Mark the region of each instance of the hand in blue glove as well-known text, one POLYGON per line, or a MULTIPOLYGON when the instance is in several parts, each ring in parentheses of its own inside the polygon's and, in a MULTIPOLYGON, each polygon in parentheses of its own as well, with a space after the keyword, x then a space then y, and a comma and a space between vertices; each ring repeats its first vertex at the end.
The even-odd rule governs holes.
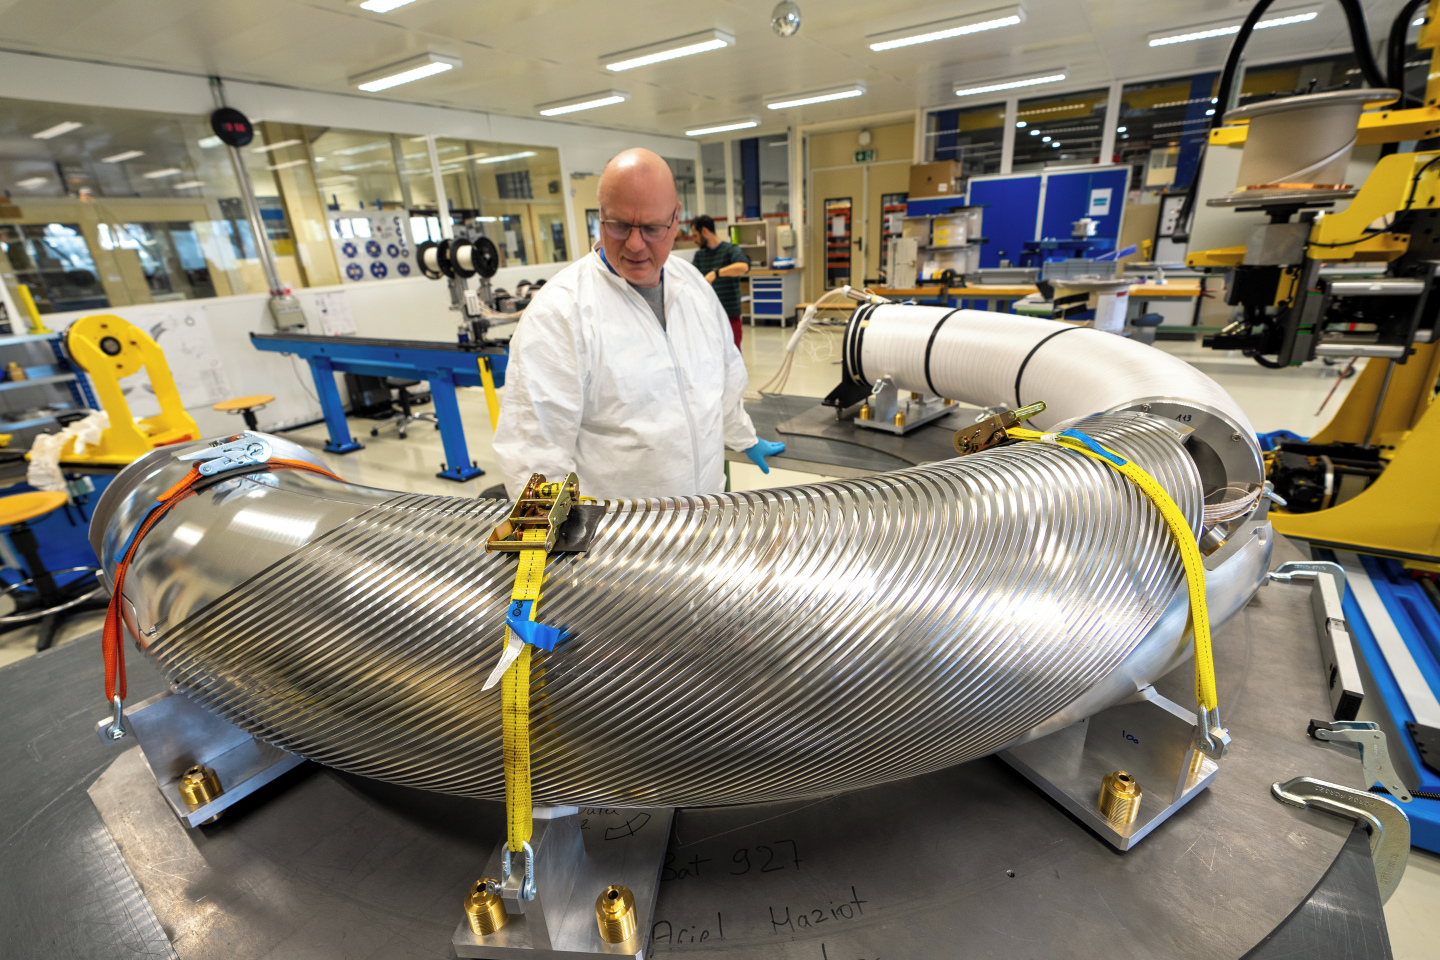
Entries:
POLYGON ((771 471, 766 461, 767 457, 777 455, 786 449, 783 443, 768 441, 762 438, 757 438, 757 443, 744 451, 747 457, 766 474, 771 471))

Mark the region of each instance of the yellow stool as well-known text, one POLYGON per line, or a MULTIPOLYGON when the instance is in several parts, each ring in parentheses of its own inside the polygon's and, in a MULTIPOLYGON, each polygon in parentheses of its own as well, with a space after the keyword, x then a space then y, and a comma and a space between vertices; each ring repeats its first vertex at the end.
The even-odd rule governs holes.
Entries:
POLYGON ((258 432, 258 423, 253 411, 262 408, 276 399, 273 395, 252 395, 223 401, 213 405, 214 410, 233 414, 238 413, 242 415, 248 430, 258 432))
POLYGON ((0 497, 0 527, 7 527, 9 540, 23 562, 27 578, 15 584, 0 587, 0 595, 23 591, 16 596, 14 612, 0 617, 0 633, 14 629, 37 619, 41 620, 36 648, 40 652, 51 646, 58 628, 66 617, 87 610, 104 610, 109 605, 105 584, 97 582, 99 571, 97 567, 80 566, 56 571, 48 570, 40 557, 38 543, 28 523, 47 515, 69 502, 65 493, 53 491, 35 491, 0 497), (55 576, 74 573, 90 573, 62 586, 56 584, 55 576))

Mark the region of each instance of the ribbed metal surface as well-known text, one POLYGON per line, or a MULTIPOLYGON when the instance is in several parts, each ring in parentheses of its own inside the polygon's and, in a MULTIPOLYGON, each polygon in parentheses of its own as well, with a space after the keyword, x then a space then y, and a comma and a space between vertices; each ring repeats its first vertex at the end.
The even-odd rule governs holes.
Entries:
MULTIPOLYGON (((1044 444, 1024 444, 910 470, 843 482, 676 500, 612 502, 592 551, 551 562, 540 617, 572 631, 562 650, 537 656, 533 688, 533 792, 538 803, 708 805, 813 796, 901 778, 992 753, 1032 731, 1120 667, 1183 585, 1179 559, 1160 516, 1126 480, 1096 462, 1044 444)), ((476 797, 504 797, 498 690, 479 689, 497 659, 516 559, 483 552, 484 537, 509 506, 489 501, 406 495, 367 509, 148 642, 149 654, 199 702, 275 744, 325 764, 392 782, 476 797)), ((1171 430, 1152 418, 1123 414, 1085 423, 1087 431, 1152 472, 1198 530, 1202 508, 1199 476, 1171 430)))

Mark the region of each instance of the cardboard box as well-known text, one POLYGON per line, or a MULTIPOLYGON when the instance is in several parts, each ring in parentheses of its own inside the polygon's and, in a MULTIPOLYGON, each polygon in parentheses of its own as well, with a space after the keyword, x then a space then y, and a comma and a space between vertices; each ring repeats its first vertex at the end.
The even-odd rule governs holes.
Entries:
POLYGON ((932 163, 912 165, 910 169, 909 199, 928 197, 951 197, 963 192, 961 169, 961 162, 952 160, 946 160, 932 163))

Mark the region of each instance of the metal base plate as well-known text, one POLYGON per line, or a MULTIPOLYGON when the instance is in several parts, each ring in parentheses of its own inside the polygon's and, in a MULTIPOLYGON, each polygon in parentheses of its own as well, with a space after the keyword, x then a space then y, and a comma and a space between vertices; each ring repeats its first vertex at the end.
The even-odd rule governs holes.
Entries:
MULTIPOLYGON (((920 427, 946 416, 954 410, 953 405, 946 406, 938 402, 925 404, 922 412, 914 416, 907 415, 906 424, 899 426, 895 425, 892 420, 862 420, 857 417, 854 421, 855 426, 865 429, 876 430, 899 435, 905 435, 920 427)), ((922 406, 914 402, 906 404, 913 409, 922 406)))
POLYGON ((464 482, 484 474, 484 470, 474 466, 459 468, 448 468, 437 473, 436 477, 459 482, 464 482))
MULTIPOLYGON (((461 920, 451 941, 458 958, 533 958, 537 960, 599 960, 616 957, 643 957, 646 934, 651 928, 674 810, 668 807, 610 809, 599 818, 592 814, 564 820, 584 819, 586 829, 579 830, 586 857, 577 864, 572 887, 561 903, 546 903, 544 913, 530 909, 523 915, 511 916, 505 926, 493 934, 477 938, 466 921, 461 920), (626 886, 634 893, 638 935, 620 944, 605 943, 599 936, 594 903, 606 885, 626 886), (540 936, 550 946, 536 945, 533 924, 543 921, 547 928, 540 936)), ((487 866, 484 876, 498 878, 501 874, 501 851, 498 846, 487 866)), ((536 822, 536 829, 563 833, 563 821, 536 822)), ((537 870, 543 898, 546 872, 537 870)), ((552 838, 540 837, 541 844, 552 838)))
POLYGON ((1196 717, 1148 688, 1131 701, 1104 711, 1056 733, 1007 750, 998 755, 1116 849, 1129 850, 1214 781, 1220 766, 1192 748, 1196 717), (1120 769, 1132 774, 1144 793, 1134 822, 1119 827, 1107 820, 1097 807, 1102 777, 1120 769))

